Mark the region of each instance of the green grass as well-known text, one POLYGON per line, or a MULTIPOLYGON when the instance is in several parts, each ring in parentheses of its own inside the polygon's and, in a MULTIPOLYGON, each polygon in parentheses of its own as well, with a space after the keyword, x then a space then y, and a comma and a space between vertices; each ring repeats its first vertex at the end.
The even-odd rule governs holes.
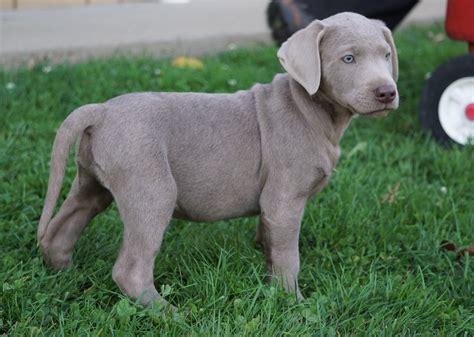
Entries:
MULTIPOLYGON (((220 335, 265 336, 337 335, 372 336, 474 336, 474 290, 472 258, 456 262, 454 255, 439 252, 440 240, 449 239, 462 246, 474 243, 474 147, 445 149, 421 133, 417 115, 418 98, 426 75, 446 60, 466 52, 466 45, 446 40, 437 43, 432 36, 443 32, 440 25, 401 31, 396 36, 400 60, 400 110, 381 120, 359 118, 354 121, 342 140, 342 155, 337 171, 328 187, 307 206, 301 232, 301 263, 300 284, 307 301, 297 305, 281 291, 263 283, 264 269, 262 254, 253 243, 256 217, 208 224, 193 224, 173 220, 155 266, 155 281, 168 300, 183 309, 176 315, 165 315, 158 310, 144 309, 122 296, 111 278, 111 270, 120 245, 122 225, 115 206, 102 214, 89 225, 76 247, 73 267, 66 272, 54 273, 44 265, 37 248, 35 233, 47 184, 49 155, 56 128, 69 112, 82 104, 102 101, 124 93, 136 91, 190 91, 225 92, 249 88, 254 82, 269 82, 280 69, 273 46, 248 50, 234 50, 215 57, 204 58, 204 70, 175 69, 168 60, 120 57, 72 65, 54 65, 51 70, 44 63, 34 69, 0 70, 0 333, 11 336, 94 335, 108 336, 159 335, 216 336, 220 335)), ((66 185, 71 183, 75 166, 69 161, 66 185)))

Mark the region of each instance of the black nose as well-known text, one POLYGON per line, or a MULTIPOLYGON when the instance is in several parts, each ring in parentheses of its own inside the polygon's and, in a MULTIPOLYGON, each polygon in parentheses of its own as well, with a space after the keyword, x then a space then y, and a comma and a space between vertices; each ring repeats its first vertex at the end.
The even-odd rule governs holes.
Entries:
POLYGON ((376 100, 382 103, 386 104, 390 103, 395 99, 396 95, 396 88, 392 85, 384 85, 375 89, 374 93, 375 95, 376 100))

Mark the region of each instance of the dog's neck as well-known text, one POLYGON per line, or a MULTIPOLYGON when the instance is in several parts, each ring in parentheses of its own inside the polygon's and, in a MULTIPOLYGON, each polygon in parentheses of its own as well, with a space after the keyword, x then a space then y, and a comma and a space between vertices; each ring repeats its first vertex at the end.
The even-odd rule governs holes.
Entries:
POLYGON ((309 124, 320 130, 322 125, 326 126, 322 128, 327 138, 334 146, 338 146, 345 130, 349 125, 354 114, 347 108, 342 106, 333 100, 320 89, 314 96, 309 96, 303 87, 289 76, 288 77, 292 94, 296 104, 301 112, 305 117, 309 124))
POLYGON ((333 144, 339 143, 342 137, 344 132, 349 125, 354 115, 350 110, 342 106, 330 98, 324 91, 320 89, 315 95, 311 97, 311 100, 320 104, 324 106, 324 109, 322 111, 326 113, 326 118, 332 121, 333 128, 328 136, 333 144))

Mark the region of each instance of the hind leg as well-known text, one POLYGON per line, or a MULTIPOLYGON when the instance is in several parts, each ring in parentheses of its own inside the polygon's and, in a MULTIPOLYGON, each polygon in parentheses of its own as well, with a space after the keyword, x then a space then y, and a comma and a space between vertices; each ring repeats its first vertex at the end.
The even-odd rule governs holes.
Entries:
POLYGON ((123 293, 134 299, 138 299, 141 304, 148 305, 153 301, 168 307, 168 303, 162 299, 155 287, 153 273, 155 258, 159 251, 164 233, 171 219, 176 202, 177 194, 176 184, 167 167, 161 168, 154 168, 152 172, 134 172, 134 176, 121 179, 118 187, 112 189, 121 216, 124 223, 124 236, 119 255, 113 268, 112 277, 123 293))
POLYGON ((78 166, 78 172, 67 198, 62 205, 58 213, 50 222, 45 233, 40 242, 40 250, 46 262, 55 269, 63 269, 71 265, 73 248, 86 225, 98 214, 107 208, 113 200, 112 196, 109 191, 102 186, 95 178, 87 173, 78 166))

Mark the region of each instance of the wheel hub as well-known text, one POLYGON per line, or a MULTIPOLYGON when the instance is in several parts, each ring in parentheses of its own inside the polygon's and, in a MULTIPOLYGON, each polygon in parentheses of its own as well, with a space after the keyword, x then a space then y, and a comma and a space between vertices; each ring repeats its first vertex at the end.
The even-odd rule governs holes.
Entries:
POLYGON ((440 99, 438 109, 438 114, 440 123, 447 135, 457 143, 464 145, 474 141, 474 77, 464 77, 453 82, 445 89, 440 99))
POLYGON ((474 103, 468 104, 465 110, 465 115, 468 120, 473 121, 474 121, 474 103))

